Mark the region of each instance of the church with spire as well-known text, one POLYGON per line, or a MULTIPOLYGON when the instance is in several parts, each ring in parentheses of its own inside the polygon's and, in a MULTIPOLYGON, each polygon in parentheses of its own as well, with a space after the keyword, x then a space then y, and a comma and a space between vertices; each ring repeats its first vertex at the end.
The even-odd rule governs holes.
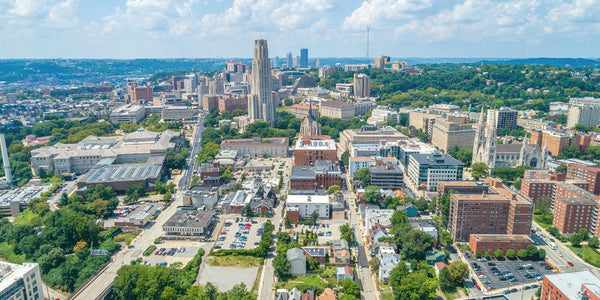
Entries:
POLYGON ((538 144, 529 144, 526 136, 523 142, 519 142, 505 139, 505 143, 498 144, 496 120, 493 117, 485 121, 483 107, 482 109, 475 136, 472 163, 482 162, 488 165, 490 170, 500 167, 506 167, 529 166, 535 169, 546 169, 548 160, 548 151, 546 145, 541 149, 538 144))
POLYGON ((320 126, 317 120, 312 113, 312 101, 309 101, 309 105, 308 114, 302 122, 301 125, 300 129, 299 136, 312 136, 321 135, 321 131, 320 126))

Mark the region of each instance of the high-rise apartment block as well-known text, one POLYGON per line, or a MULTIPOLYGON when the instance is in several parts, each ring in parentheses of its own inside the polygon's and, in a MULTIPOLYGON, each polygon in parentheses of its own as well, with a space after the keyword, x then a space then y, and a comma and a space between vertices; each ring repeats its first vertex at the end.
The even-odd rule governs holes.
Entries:
POLYGON ((260 121, 265 121, 271 126, 273 126, 275 121, 275 112, 276 108, 272 93, 272 85, 270 61, 268 57, 268 46, 266 40, 256 40, 254 48, 254 57, 252 65, 251 90, 251 94, 248 99, 248 107, 249 117, 251 122, 260 121))
POLYGON ((373 67, 376 68, 384 68, 386 64, 390 62, 390 57, 388 56, 381 56, 379 57, 374 59, 373 63, 373 67))
POLYGON ((507 107, 503 107, 499 109, 489 109, 487 117, 487 125, 494 124, 497 130, 503 128, 512 130, 517 129, 517 125, 518 111, 512 109, 507 107))
POLYGON ((4 262, 0 262, 0 299, 16 300, 25 299, 31 299, 35 300, 40 299, 44 299, 42 280, 41 278, 39 266, 37 263, 24 263, 21 265, 4 262))
POLYGON ((567 172, 567 179, 576 179, 581 180, 588 183, 588 191, 596 195, 600 195, 600 167, 574 163, 568 165, 567 172))
POLYGON ((293 57, 291 52, 288 52, 287 56, 286 54, 286 60, 287 68, 293 68, 294 66, 293 57))
POLYGON ((431 140, 432 144, 442 150, 448 153, 456 146, 460 148, 473 148, 476 130, 469 124, 462 124, 441 118, 436 120, 432 131, 431 140))
POLYGON ((504 186, 500 180, 492 178, 485 179, 490 185, 489 191, 479 194, 460 194, 456 193, 451 195, 450 203, 448 227, 452 236, 455 241, 461 241, 465 242, 469 240, 471 234, 529 234, 531 229, 531 225, 534 209, 534 205, 521 196, 504 186))
POLYGON ((532 130, 530 144, 537 144, 541 147, 546 146, 551 155, 558 155, 568 146, 573 146, 582 151, 589 146, 591 140, 591 136, 563 130, 559 129, 542 129, 532 130))
POLYGON ((354 74, 354 97, 358 99, 359 98, 363 98, 370 97, 371 81, 368 75, 364 74, 354 74))
POLYGON ((592 127, 596 127, 598 125, 600 118, 600 105, 595 105, 583 104, 581 105, 570 105, 568 112, 567 125, 568 128, 572 128, 576 126, 576 125, 580 125, 592 127))
POLYGON ((131 103, 135 104, 139 104, 144 102, 147 101, 152 101, 153 97, 153 89, 151 86, 147 85, 141 86, 137 86, 137 84, 129 86, 129 93, 131 101, 131 103))
POLYGON ((300 68, 308 68, 308 49, 306 48, 302 48, 300 51, 300 60, 299 62, 300 68))

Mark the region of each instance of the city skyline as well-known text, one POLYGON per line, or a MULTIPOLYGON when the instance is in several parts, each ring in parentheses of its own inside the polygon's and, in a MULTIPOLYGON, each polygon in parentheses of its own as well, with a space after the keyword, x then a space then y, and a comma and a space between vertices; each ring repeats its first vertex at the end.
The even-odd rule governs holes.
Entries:
POLYGON ((593 1, 537 1, 513 0, 502 2, 467 0, 453 1, 431 0, 368 0, 349 3, 337 0, 309 1, 273 1, 235 0, 231 1, 113 0, 99 2, 71 0, 58 1, 52 0, 42 1, 17 0, 0 3, 0 42, 11 46, 0 49, 0 58, 104 58, 249 57, 253 39, 269 39, 272 56, 284 57, 290 51, 297 57, 301 48, 309 48, 309 57, 365 57, 367 52, 366 39, 367 24, 371 26, 369 54, 371 58, 381 55, 396 57, 494 57, 511 58, 534 57, 597 57, 595 50, 600 41, 600 26, 594 17, 600 9, 593 1))

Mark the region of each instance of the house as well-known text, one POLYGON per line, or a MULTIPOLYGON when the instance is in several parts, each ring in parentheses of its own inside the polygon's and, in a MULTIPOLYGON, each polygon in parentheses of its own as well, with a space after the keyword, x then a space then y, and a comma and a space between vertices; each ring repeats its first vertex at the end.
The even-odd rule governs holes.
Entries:
POLYGON ((306 258, 310 257, 314 258, 320 262, 322 263, 326 263, 328 261, 330 248, 328 247, 303 247, 301 248, 304 250, 306 258))
POLYGON ((388 236, 387 231, 387 229, 382 226, 378 223, 376 223, 369 231, 369 235, 372 242, 372 243, 376 243, 380 241, 378 240, 383 237, 387 237, 388 236))
POLYGON ((288 296, 288 300, 301 300, 302 293, 296 288, 295 287, 289 292, 288 296))
POLYGON ((430 265, 433 265, 438 262, 443 262, 445 259, 446 258, 444 252, 440 250, 434 249, 435 250, 428 251, 426 254, 426 263, 430 265))
POLYGON ((343 267, 338 267, 337 270, 337 278, 338 280, 345 279, 349 279, 354 280, 354 273, 351 267, 349 266, 345 266, 343 267))
POLYGON ((277 289, 275 293, 275 300, 289 300, 289 291, 286 289, 277 289))
POLYGON ((298 248, 292 248, 287 251, 287 258, 290 263, 290 274, 294 276, 306 276, 306 258, 302 249, 298 248))
POLYGON ((414 204, 415 203, 409 202, 399 207, 399 209, 405 212, 407 217, 417 217, 418 215, 418 210, 414 204))
POLYGON ((349 250, 345 249, 341 249, 339 250, 334 250, 334 263, 340 265, 346 265, 351 263, 351 258, 349 250))
POLYGON ((333 243, 333 249, 334 251, 339 250, 344 250, 342 249, 349 250, 349 246, 347 241, 342 239, 338 240, 334 240, 333 243))
POLYGON ((306 292, 301 295, 301 300, 315 300, 315 291, 313 290, 307 290, 306 292))
POLYGON ((400 262, 401 258, 395 251, 395 248, 390 245, 379 245, 377 248, 377 257, 379 261, 380 265, 379 270, 379 277, 381 281, 388 282, 392 269, 400 262))
POLYGON ((434 265, 434 269, 437 275, 439 276, 440 271, 445 268, 449 265, 444 262, 436 262, 434 265))
POLYGON ((337 299, 335 294, 333 290, 330 288, 325 288, 322 294, 317 296, 316 300, 335 300, 337 299))

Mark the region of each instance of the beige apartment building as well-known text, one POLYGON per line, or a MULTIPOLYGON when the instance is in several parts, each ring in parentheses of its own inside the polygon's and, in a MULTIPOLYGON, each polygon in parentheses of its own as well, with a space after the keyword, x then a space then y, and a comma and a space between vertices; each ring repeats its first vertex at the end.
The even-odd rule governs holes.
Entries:
POLYGON ((474 144, 475 133, 476 131, 471 124, 461 124, 445 120, 440 118, 436 120, 435 125, 434 123, 431 138, 431 142, 433 145, 447 153, 452 150, 454 146, 458 146, 460 148, 472 148, 474 144))

